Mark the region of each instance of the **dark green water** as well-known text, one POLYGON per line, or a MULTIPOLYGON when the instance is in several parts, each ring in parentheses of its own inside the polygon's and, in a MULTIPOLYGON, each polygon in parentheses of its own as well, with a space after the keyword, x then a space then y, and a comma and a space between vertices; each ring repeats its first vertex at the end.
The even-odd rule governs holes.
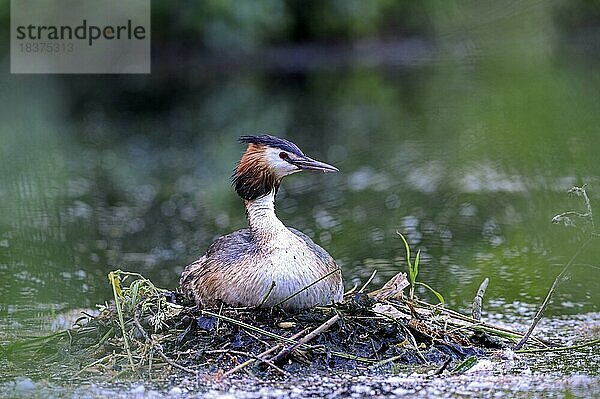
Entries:
MULTIPOLYGON (((347 288, 362 282, 376 269, 374 287, 404 268, 404 251, 395 231, 402 231, 422 253, 419 278, 441 292, 452 309, 467 310, 482 279, 489 277, 487 314, 517 313, 539 303, 555 277, 586 235, 580 229, 554 225, 550 221, 555 214, 572 209, 583 210, 581 201, 565 195, 570 186, 586 183, 600 223, 600 59, 558 39, 551 21, 533 12, 516 21, 499 19, 472 29, 465 38, 446 26, 447 35, 410 64, 372 67, 367 62, 294 73, 243 69, 211 76, 190 72, 185 76, 32 76, 0 74, 0 343, 50 332, 55 316, 75 308, 90 308, 111 298, 106 273, 116 268, 139 272, 166 288, 175 289, 183 266, 201 255, 215 237, 245 226, 243 207, 227 180, 244 147, 235 142, 241 134, 270 133, 291 138, 309 155, 340 167, 337 175, 299 174, 285 179, 276 204, 279 217, 288 225, 302 230, 330 252, 342 267, 347 288), (491 33, 506 29, 509 33, 499 38, 491 33)), ((598 240, 578 257, 566 281, 560 285, 546 316, 582 315, 600 311, 599 244, 598 240)))

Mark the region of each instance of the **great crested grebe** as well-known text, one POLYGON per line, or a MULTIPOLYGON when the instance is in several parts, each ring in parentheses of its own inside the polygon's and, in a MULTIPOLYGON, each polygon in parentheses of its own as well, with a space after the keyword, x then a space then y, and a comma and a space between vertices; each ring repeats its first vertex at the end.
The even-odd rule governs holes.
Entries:
POLYGON ((232 175, 232 183, 237 193, 244 201, 249 227, 221 237, 211 244, 205 255, 185 268, 180 281, 182 292, 200 306, 212 306, 222 303, 234 306, 273 306, 279 304, 286 309, 301 309, 319 305, 326 305, 341 301, 343 294, 342 276, 333 259, 326 251, 301 232, 295 229, 286 227, 275 215, 274 200, 282 178, 293 173, 305 170, 328 172, 338 172, 337 168, 305 156, 295 144, 287 140, 269 135, 241 136, 238 141, 249 144, 232 175))

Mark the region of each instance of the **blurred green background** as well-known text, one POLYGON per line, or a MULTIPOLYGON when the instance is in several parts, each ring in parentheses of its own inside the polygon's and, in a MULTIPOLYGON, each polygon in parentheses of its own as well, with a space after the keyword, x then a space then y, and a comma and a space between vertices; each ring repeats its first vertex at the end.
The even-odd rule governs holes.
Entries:
MULTIPOLYGON (((152 2, 152 75, 10 75, 9 70, 9 1, 0 1, 1 38, 0 55, 0 341, 49 330, 49 317, 69 309, 91 307, 111 297, 105 274, 116 268, 140 272, 166 288, 175 289, 183 267, 201 255, 214 238, 245 226, 243 206, 229 185, 229 176, 244 147, 235 141, 242 134, 269 133, 290 138, 309 155, 340 167, 339 175, 299 174, 285 179, 277 201, 278 216, 288 225, 301 229, 328 250, 343 268, 347 288, 364 281, 377 268, 376 286, 405 267, 403 248, 395 232, 403 231, 413 246, 422 250, 420 279, 442 292, 451 307, 467 310, 481 280, 490 277, 485 306, 490 313, 532 311, 564 264, 589 232, 584 224, 569 228, 550 224, 553 215, 571 209, 582 209, 580 200, 567 197, 569 187, 585 183, 600 219, 600 1, 407 1, 373 0, 152 2)), ((597 241, 578 258, 567 280, 560 286, 548 315, 599 311, 599 246, 597 241)))

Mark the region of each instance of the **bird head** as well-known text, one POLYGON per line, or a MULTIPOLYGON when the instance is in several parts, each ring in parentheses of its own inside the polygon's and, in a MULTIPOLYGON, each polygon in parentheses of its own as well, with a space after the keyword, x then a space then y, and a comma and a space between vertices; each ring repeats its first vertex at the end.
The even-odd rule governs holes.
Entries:
POLYGON ((293 173, 305 170, 328 172, 338 172, 337 168, 328 164, 309 158, 293 143, 284 139, 269 135, 260 135, 256 136, 242 136, 238 141, 249 144, 232 175, 232 183, 237 193, 246 200, 252 200, 277 190, 282 178, 293 173))

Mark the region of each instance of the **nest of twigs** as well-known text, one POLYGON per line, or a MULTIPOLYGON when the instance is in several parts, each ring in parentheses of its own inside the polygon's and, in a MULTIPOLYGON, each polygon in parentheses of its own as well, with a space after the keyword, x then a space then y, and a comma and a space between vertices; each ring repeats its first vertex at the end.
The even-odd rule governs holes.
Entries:
MULTIPOLYGON (((100 314, 70 331, 71 344, 87 350, 92 360, 82 365, 81 373, 156 373, 168 368, 187 373, 216 375, 223 377, 242 372, 285 374, 302 370, 352 370, 368 368, 387 369, 402 366, 420 364, 434 365, 440 369, 457 369, 492 349, 497 349, 520 340, 522 334, 485 323, 450 310, 439 304, 433 305, 414 299, 410 302, 402 293, 406 276, 401 272, 381 289, 370 293, 351 292, 346 295, 344 303, 336 306, 318 307, 294 313, 277 308, 262 309, 221 307, 200 309, 184 299, 180 294, 158 288, 139 274, 116 271, 109 275, 115 299, 113 304, 103 306, 100 314), (127 287, 122 283, 132 280, 127 287)), ((532 345, 544 346, 543 342, 533 339, 532 345)))

